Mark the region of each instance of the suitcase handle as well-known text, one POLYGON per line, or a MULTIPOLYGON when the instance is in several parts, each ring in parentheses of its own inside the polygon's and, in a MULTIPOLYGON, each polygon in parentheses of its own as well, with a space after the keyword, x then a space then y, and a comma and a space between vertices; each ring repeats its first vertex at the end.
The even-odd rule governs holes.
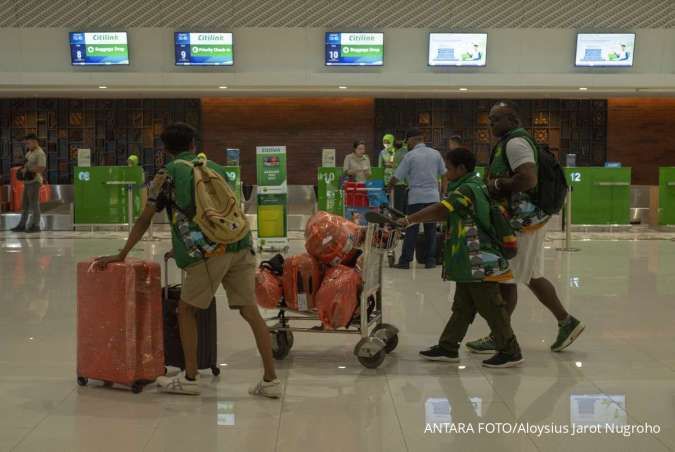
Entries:
MULTIPOLYGON (((163 291, 164 299, 168 299, 169 293, 169 277, 168 264, 171 259, 176 259, 172 255, 171 251, 164 254, 164 284, 163 291)), ((181 284, 182 284, 184 276, 182 269, 181 270, 181 284)))

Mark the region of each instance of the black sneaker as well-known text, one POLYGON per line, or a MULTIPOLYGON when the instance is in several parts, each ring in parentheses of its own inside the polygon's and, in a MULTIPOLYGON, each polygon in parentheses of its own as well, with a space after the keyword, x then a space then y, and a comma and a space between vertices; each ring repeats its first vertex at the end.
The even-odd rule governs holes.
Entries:
POLYGON ((405 263, 397 263, 391 268, 402 269, 410 269, 410 265, 405 263))
POLYGON ((24 226, 18 226, 9 230, 12 232, 24 232, 26 231, 24 226))
POLYGON ((489 359, 483 361, 482 363, 484 367, 493 368, 509 368, 518 366, 525 361, 520 353, 513 355, 499 352, 489 359))
POLYGON ((452 363, 456 363, 460 361, 457 351, 453 352, 449 352, 437 345, 436 345, 426 350, 418 352, 420 356, 427 360, 434 361, 439 361, 452 363))

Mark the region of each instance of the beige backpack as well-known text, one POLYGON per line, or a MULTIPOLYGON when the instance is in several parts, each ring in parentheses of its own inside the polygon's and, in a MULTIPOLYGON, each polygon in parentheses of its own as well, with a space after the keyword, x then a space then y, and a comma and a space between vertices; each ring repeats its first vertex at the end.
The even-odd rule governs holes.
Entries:
POLYGON ((218 173, 200 161, 191 162, 184 160, 176 160, 176 163, 180 163, 191 167, 193 171, 195 202, 196 211, 193 220, 207 238, 213 242, 227 245, 240 241, 249 233, 250 229, 248 222, 240 207, 235 194, 225 179, 218 173))

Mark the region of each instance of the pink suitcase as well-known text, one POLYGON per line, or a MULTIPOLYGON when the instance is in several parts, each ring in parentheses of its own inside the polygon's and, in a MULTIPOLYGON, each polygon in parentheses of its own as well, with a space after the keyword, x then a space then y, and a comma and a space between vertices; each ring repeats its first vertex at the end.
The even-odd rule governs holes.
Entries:
POLYGON ((130 386, 135 393, 141 392, 144 386, 165 373, 163 334, 163 315, 161 299, 161 272, 159 263, 134 260, 109 265, 102 271, 93 266, 93 261, 78 263, 77 272, 78 297, 77 316, 77 368, 78 384, 85 386, 89 379, 101 380, 107 384, 115 383, 130 386))

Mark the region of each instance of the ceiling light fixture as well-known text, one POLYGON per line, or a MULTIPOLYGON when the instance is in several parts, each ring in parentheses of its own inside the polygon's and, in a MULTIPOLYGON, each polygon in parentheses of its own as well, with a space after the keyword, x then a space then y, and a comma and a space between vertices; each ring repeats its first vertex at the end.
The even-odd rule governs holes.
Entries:
POLYGON ((104 85, 101 85, 97 87, 100 89, 107 89, 108 87, 104 85))
POLYGON ((465 92, 468 91, 468 88, 461 87, 463 88, 459 88, 459 91, 465 92))
POLYGON ((586 91, 589 89, 585 87, 580 87, 579 90, 582 91, 586 91))
POLYGON ((222 89, 228 89, 228 86, 226 86, 222 85, 224 86, 220 86, 217 88, 222 89))
POLYGON ((343 85, 338 87, 338 88, 342 90, 344 90, 348 89, 348 87, 343 85))

